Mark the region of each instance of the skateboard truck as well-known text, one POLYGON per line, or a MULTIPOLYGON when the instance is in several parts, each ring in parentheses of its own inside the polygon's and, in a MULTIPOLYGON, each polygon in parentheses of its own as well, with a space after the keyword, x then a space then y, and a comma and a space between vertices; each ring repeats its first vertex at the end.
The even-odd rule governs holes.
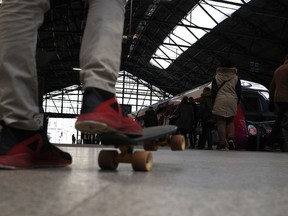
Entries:
POLYGON ((167 135, 166 137, 160 138, 153 140, 148 141, 144 141, 143 146, 145 151, 157 151, 160 145, 161 146, 168 146, 170 147, 172 151, 183 151, 185 148, 185 139, 183 135, 167 135))
POLYGON ((150 171, 152 168, 153 164, 153 160, 152 153, 148 151, 137 151, 133 152, 133 147, 135 146, 125 145, 120 145, 119 147, 120 153, 116 150, 101 150, 98 157, 98 163, 100 168, 104 170, 116 170, 120 162, 121 163, 128 163, 132 165, 133 170, 138 171, 150 171))
POLYGON ((180 135, 174 135, 177 129, 177 126, 169 126, 161 126, 146 128, 142 131, 144 132, 143 136, 137 137, 130 137, 124 134, 117 133, 103 134, 99 135, 99 139, 103 147, 108 146, 113 146, 120 150, 101 150, 98 157, 98 163, 100 168, 104 170, 116 170, 120 162, 121 163, 128 163, 132 165, 133 170, 138 171, 151 171, 153 164, 153 159, 151 151, 156 151, 159 146, 168 146, 174 151, 185 150, 185 140, 184 136, 180 135), (143 145, 145 151, 134 151, 134 145, 143 145))

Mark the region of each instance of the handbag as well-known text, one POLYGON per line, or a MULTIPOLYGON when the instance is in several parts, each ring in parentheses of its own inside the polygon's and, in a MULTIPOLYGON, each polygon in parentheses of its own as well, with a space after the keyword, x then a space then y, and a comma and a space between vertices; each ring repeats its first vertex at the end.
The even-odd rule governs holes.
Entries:
POLYGON ((201 135, 203 131, 202 125, 201 121, 198 121, 198 122, 195 129, 195 134, 197 135, 201 135))

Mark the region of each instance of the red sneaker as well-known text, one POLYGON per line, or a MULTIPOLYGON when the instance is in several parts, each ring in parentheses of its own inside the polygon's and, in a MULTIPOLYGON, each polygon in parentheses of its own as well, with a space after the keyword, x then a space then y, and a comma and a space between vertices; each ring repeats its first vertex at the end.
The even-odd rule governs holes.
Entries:
POLYGON ((9 169, 26 168, 63 167, 72 164, 72 158, 70 154, 60 150, 49 142, 46 135, 42 131, 38 131, 34 132, 12 128, 8 126, 4 126, 0 134, 0 168, 9 169))
POLYGON ((75 128, 80 131, 89 133, 93 134, 98 133, 118 132, 130 135, 139 136, 143 135, 143 131, 141 126, 137 122, 132 119, 128 117, 123 116, 120 107, 116 101, 115 97, 110 99, 103 102, 97 106, 90 112, 80 114, 75 124, 75 128))

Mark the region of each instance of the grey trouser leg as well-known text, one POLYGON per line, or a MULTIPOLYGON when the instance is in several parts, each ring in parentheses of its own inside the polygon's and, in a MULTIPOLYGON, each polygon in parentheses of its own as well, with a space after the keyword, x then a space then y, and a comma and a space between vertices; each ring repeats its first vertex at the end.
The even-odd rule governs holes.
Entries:
POLYGON ((117 79, 120 66, 121 49, 124 17, 125 5, 125 0, 89 0, 89 11, 85 30, 81 48, 80 55, 81 81, 85 87, 96 87, 110 92, 115 94, 115 86, 117 79))
POLYGON ((38 85, 36 69, 35 57, 37 37, 37 31, 43 20, 43 15, 49 8, 49 0, 4 0, 1 8, 0 6, 0 119, 10 126, 22 129, 32 130, 36 130, 40 128, 39 120, 38 93, 38 85))

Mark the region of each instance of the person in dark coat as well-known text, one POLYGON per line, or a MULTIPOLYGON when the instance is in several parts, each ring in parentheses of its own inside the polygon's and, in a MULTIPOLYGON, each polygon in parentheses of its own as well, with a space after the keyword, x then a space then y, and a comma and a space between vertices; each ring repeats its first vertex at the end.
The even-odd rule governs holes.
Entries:
POLYGON ((179 133, 186 137, 188 133, 189 137, 189 140, 192 145, 194 144, 193 135, 191 138, 191 132, 193 129, 195 124, 194 113, 194 109, 193 104, 190 103, 187 96, 183 96, 182 100, 178 107, 176 111, 177 119, 176 125, 177 125, 179 133))
POLYGON ((72 134, 72 144, 75 144, 76 140, 76 138, 74 134, 72 134))
POLYGON ((191 103, 193 107, 194 115, 194 125, 192 129, 189 133, 189 137, 191 137, 190 140, 190 148, 193 149, 195 148, 195 145, 197 141, 197 138, 195 132, 196 127, 196 123, 197 123, 199 119, 198 108, 194 98, 191 95, 188 99, 189 103, 191 103))
POLYGON ((211 90, 209 87, 205 87, 201 95, 200 104, 199 114, 200 116, 200 120, 202 124, 203 131, 201 135, 200 136, 198 148, 200 149, 204 149, 205 148, 206 140, 207 142, 209 151, 210 150, 212 150, 212 145, 213 143, 212 138, 212 134, 211 132, 213 128, 215 122, 214 121, 212 113, 212 105, 211 90))
POLYGON ((151 105, 148 109, 148 110, 145 111, 144 122, 144 126, 147 127, 158 126, 158 122, 157 115, 155 111, 151 105))
POLYGON ((276 69, 269 87, 269 107, 270 111, 274 112, 274 106, 276 105, 278 109, 277 110, 277 117, 272 129, 272 131, 267 143, 266 142, 265 150, 271 150, 273 149, 273 145, 277 138, 282 132, 282 130, 281 123, 285 113, 288 112, 288 54, 285 58, 283 65, 282 65, 276 69))

